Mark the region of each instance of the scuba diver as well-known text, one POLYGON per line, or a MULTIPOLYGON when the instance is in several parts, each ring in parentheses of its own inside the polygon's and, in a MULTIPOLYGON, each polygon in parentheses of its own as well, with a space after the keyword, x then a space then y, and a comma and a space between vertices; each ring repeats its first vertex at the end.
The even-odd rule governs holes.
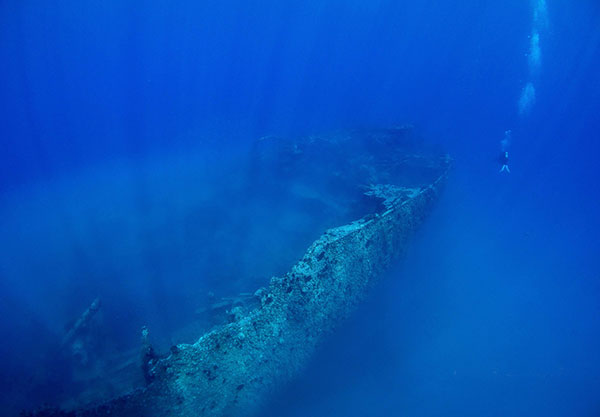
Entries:
POLYGON ((503 172, 505 171, 510 174, 510 170, 508 166, 508 151, 503 151, 505 152, 502 152, 499 158, 499 161, 501 165, 501 168, 499 172, 503 172))
POLYGON ((505 171, 510 174, 510 170, 508 166, 508 152, 507 150, 510 144, 511 140, 512 130, 508 130, 504 132, 504 137, 502 141, 501 140, 501 145, 502 151, 499 157, 499 162, 501 166, 500 173, 505 171))
POLYGON ((149 336, 149 332, 146 326, 142 326, 142 342, 141 361, 141 365, 144 378, 146 383, 150 383, 154 378, 156 371, 154 368, 159 358, 154 349, 150 343, 149 336))

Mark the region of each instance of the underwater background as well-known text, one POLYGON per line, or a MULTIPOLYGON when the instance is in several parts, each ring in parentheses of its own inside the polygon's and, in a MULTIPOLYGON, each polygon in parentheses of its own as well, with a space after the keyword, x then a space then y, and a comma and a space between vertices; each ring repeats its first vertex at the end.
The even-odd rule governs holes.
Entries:
POLYGON ((71 392, 82 392, 69 375, 73 365, 59 353, 65 331, 98 296, 103 304, 93 350, 99 358, 139 349, 141 326, 147 326, 158 351, 167 351, 171 343, 192 342, 203 332, 193 325, 210 299, 255 290, 272 276, 284 273, 323 230, 345 220, 326 216, 322 200, 298 208, 296 201, 271 196, 273 204, 245 206, 223 188, 247 189, 240 162, 262 136, 296 137, 346 129, 412 125, 426 141, 440 145, 451 154, 455 164, 444 192, 403 258, 372 291, 367 301, 325 342, 302 375, 269 401, 261 416, 600 416, 600 114, 600 3, 594 0, 474 1, 245 1, 45 2, 3 0, 0 9, 0 415, 10 415, 45 404, 65 403, 71 392), (499 173, 498 154, 508 150, 510 173, 499 173))

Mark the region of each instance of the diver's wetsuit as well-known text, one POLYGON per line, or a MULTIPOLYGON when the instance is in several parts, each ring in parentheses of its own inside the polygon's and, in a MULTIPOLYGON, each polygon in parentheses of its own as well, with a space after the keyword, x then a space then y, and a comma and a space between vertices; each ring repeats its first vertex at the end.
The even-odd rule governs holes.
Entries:
POLYGON ((508 152, 502 152, 500 156, 499 157, 499 162, 501 165, 500 173, 501 172, 505 171, 509 173, 510 173, 510 170, 508 166, 508 152))

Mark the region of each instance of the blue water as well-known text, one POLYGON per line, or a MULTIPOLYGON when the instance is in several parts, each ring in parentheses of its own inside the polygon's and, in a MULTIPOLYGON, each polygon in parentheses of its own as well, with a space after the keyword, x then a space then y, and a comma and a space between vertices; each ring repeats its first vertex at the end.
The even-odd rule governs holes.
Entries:
POLYGON ((276 228, 264 207, 239 207, 234 196, 221 194, 221 185, 234 183, 243 191, 244 178, 237 161, 249 152, 252 142, 263 135, 298 136, 358 127, 376 127, 411 123, 429 141, 442 145, 456 161, 447 188, 401 263, 388 273, 366 302, 318 351, 303 374, 268 404, 264 416, 600 416, 600 143, 600 4, 594 0, 480 1, 265 1, 175 2, 64 1, 53 4, 7 0, 0 3, 0 330, 0 409, 7 415, 56 400, 71 390, 57 352, 65 328, 99 295, 103 301, 99 353, 121 352, 139 346, 139 327, 147 324, 161 349, 190 338, 193 332, 174 337, 173 330, 189 323, 210 290, 219 296, 255 289, 289 267, 330 219, 315 219, 310 207, 295 211, 292 201, 280 205, 276 228), (504 131, 511 130, 509 174, 497 172, 504 131))

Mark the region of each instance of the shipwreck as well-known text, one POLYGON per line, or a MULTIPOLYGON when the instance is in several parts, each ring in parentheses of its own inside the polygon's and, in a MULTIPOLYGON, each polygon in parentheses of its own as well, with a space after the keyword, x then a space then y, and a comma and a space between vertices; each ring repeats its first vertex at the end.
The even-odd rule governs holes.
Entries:
POLYGON ((280 189, 283 195, 291 189, 326 200, 333 207, 341 207, 356 218, 325 231, 306 249, 304 256, 283 275, 272 278, 266 287, 260 288, 253 294, 243 294, 242 301, 227 306, 227 301, 215 304, 228 312, 225 322, 198 336, 195 343, 174 345, 167 354, 156 355, 149 344, 145 328, 141 369, 144 373, 146 385, 112 399, 66 411, 46 410, 31 415, 107 416, 200 417, 250 416, 256 414, 267 397, 300 372, 322 338, 344 319, 365 296, 369 287, 402 253, 413 233, 426 217, 445 183, 451 164, 449 156, 435 147, 425 145, 409 126, 391 129, 365 130, 296 139, 265 137, 258 141, 250 154, 247 168, 251 181, 240 198, 260 198, 263 189, 280 189))

